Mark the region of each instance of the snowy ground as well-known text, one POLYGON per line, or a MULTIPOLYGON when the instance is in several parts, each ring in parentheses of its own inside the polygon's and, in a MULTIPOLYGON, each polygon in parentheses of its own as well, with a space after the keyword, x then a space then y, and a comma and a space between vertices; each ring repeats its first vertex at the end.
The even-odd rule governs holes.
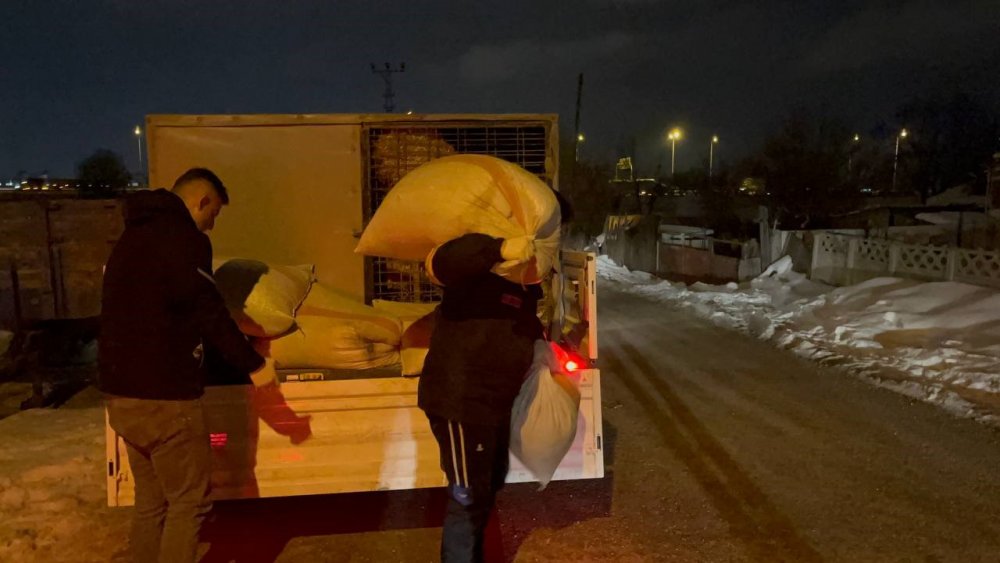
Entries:
POLYGON ((790 270, 790 260, 784 258, 750 283, 713 286, 697 283, 688 286, 663 280, 642 272, 631 272, 603 256, 599 258, 599 276, 623 290, 657 301, 685 308, 719 325, 745 332, 810 359, 842 367, 902 393, 940 405, 960 415, 1000 425, 1000 291, 956 282, 925 283, 898 278, 878 278, 853 286, 837 288, 815 283, 790 270))
POLYGON ((107 509, 104 463, 103 409, 96 391, 89 389, 58 409, 32 409, 0 420, 0 562, 90 562, 122 560, 129 512, 107 509))

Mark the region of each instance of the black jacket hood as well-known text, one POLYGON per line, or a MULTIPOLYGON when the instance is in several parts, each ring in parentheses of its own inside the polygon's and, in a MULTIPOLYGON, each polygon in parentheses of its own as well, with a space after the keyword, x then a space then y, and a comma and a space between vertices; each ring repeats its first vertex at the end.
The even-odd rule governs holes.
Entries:
POLYGON ((132 226, 144 223, 159 217, 166 216, 173 218, 185 218, 193 222, 189 212, 179 196, 163 188, 159 189, 135 192, 126 199, 123 212, 126 226, 132 226))

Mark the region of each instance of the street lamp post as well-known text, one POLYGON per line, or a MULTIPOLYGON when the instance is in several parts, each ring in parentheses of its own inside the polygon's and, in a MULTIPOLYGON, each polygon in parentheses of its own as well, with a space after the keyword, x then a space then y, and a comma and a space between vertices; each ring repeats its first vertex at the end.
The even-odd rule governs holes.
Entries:
POLYGON ((893 167, 892 186, 892 190, 895 192, 898 163, 898 156, 900 143, 901 139, 906 138, 908 134, 907 130, 904 127, 896 137, 893 167))
POLYGON ((853 145, 849 151, 848 160, 848 173, 850 174, 852 171, 852 167, 853 155, 860 140, 860 135, 855 133, 852 139, 853 145))
POLYGON ((719 141, 718 136, 713 135, 711 139, 710 146, 709 172, 709 179, 711 179, 713 175, 714 151, 714 147, 719 141))
POLYGON ((675 171, 675 154, 676 142, 682 138, 682 133, 680 129, 674 128, 669 132, 668 137, 671 142, 671 179, 673 179, 675 171))
POLYGON ((580 146, 585 140, 585 136, 580 132, 577 136, 575 146, 575 155, 574 162, 579 162, 579 156, 580 146))
POLYGON ((141 134, 142 132, 141 127, 137 125, 134 130, 134 135, 136 136, 138 149, 138 157, 139 167, 140 181, 143 174, 142 140, 141 134))

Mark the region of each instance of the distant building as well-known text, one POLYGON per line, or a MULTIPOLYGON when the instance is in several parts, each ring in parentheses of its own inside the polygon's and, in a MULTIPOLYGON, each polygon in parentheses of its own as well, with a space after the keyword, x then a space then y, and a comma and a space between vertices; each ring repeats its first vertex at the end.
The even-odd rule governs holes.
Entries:
POLYGON ((74 178, 50 178, 42 176, 22 179, 18 182, 7 182, 6 184, 13 184, 12 189, 26 192, 31 191, 74 192, 79 191, 79 181, 74 178))
MULTIPOLYGON (((39 192, 45 192, 67 194, 77 193, 83 188, 99 186, 84 186, 77 178, 50 178, 44 177, 31 177, 18 180, 8 180, 0 182, 0 191, 32 193, 39 192)), ((126 190, 132 191, 146 187, 135 179, 128 183, 126 190)))

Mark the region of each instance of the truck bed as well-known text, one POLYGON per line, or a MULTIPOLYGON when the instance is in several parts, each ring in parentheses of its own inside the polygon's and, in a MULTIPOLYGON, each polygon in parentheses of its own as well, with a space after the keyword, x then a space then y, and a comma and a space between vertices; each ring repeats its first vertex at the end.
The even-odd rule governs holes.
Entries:
MULTIPOLYGON (((417 378, 388 376, 389 370, 380 370, 376 377, 314 381, 287 381, 276 387, 255 388, 251 385, 208 386, 204 398, 206 418, 213 449, 213 499, 249 498, 421 488, 443 486, 447 483, 440 468, 438 448, 423 412, 417 406, 417 378)), ((578 371, 581 397, 577 439, 555 474, 555 480, 604 477, 600 403, 600 374, 598 370, 578 371)), ((134 486, 123 441, 108 426, 108 501, 110 506, 126 506, 134 503, 134 486)), ((513 456, 507 482, 533 482, 533 477, 513 456)))

